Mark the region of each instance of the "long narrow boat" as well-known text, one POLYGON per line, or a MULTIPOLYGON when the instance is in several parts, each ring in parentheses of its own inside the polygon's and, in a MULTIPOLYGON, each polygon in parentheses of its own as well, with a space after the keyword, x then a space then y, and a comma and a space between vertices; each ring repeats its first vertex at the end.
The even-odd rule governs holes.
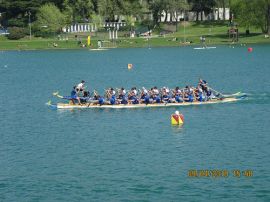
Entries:
POLYGON ((52 104, 50 101, 46 104, 55 109, 73 109, 100 108, 111 108, 115 109, 132 108, 147 108, 166 107, 178 107, 194 105, 206 105, 210 104, 227 103, 235 102, 241 100, 245 98, 245 96, 242 96, 238 97, 231 97, 220 99, 213 99, 208 101, 202 102, 196 101, 192 102, 172 103, 167 103, 145 104, 126 104, 106 105, 90 104, 88 103, 80 105, 78 104, 62 103, 52 104))

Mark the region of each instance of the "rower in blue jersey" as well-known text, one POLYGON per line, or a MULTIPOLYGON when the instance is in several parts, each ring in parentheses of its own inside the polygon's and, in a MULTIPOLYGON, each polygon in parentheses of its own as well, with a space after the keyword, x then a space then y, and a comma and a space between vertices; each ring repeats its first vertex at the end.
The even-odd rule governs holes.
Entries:
POLYGON ((77 103, 81 105, 80 98, 78 96, 78 92, 76 88, 78 86, 74 86, 71 92, 71 94, 70 98, 72 103, 75 104, 75 100, 76 100, 79 102, 77 103))
POLYGON ((128 100, 126 96, 126 90, 122 87, 118 92, 118 94, 117 103, 124 104, 128 104, 128 100))
POLYGON ((202 102, 203 100, 203 93, 201 92, 198 93, 198 98, 197 98, 199 102, 202 102))
POLYGON ((204 98, 202 89, 200 85, 199 84, 195 90, 195 93, 196 99, 200 102, 204 101, 204 98))
POLYGON ((159 91, 157 87, 155 87, 157 86, 153 87, 152 92, 152 97, 155 103, 160 103, 161 101, 161 99, 159 95, 159 91))
POLYGON ((177 86, 174 91, 173 94, 175 101, 176 102, 181 103, 179 102, 183 102, 183 95, 179 87, 177 86))
POLYGON ((145 87, 142 87, 142 90, 140 99, 142 103, 149 104, 150 102, 150 97, 148 91, 145 87))
POLYGON ((162 102, 169 103, 171 102, 171 99, 170 92, 169 88, 165 87, 163 87, 162 90, 162 99, 161 97, 162 102))
POLYGON ((112 88, 110 88, 108 94, 109 98, 108 96, 110 104, 112 105, 116 104, 116 93, 114 89, 112 88))
POLYGON ((188 95, 188 102, 193 102, 194 100, 193 94, 191 93, 189 94, 188 95))
POLYGON ((128 95, 128 97, 129 103, 134 104, 139 104, 139 101, 137 97, 138 92, 137 91, 136 87, 135 87, 131 88, 131 89, 128 95))
POLYGON ((124 97, 126 96, 126 91, 123 87, 119 90, 118 91, 118 99, 120 99, 120 100, 124 97))
MULTIPOLYGON (((90 96, 88 100, 88 102, 92 103, 93 104, 100 104, 99 101, 99 100, 101 97, 95 89, 93 92, 93 97, 90 96)), ((102 102, 101 103, 102 105, 102 102)))
POLYGON ((143 101, 145 97, 148 93, 147 89, 144 87, 142 87, 141 96, 140 97, 143 101))
POLYGON ((101 105, 105 104, 105 99, 102 97, 98 95, 97 97, 98 99, 98 104, 101 105))
POLYGON ((193 93, 185 93, 184 100, 186 102, 193 102, 194 100, 194 98, 193 93))

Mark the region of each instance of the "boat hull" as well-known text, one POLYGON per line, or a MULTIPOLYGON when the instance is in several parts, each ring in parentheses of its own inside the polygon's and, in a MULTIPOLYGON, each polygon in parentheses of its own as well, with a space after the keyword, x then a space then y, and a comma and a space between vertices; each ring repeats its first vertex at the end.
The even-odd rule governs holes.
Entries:
POLYGON ((148 104, 128 104, 124 105, 124 104, 113 105, 109 105, 83 104, 84 105, 74 104, 64 103, 50 104, 53 108, 60 109, 73 109, 100 108, 111 108, 115 109, 132 108, 148 108, 167 107, 179 107, 183 106, 200 105, 215 104, 222 103, 226 103, 235 102, 241 99, 237 98, 225 98, 221 100, 219 100, 217 99, 205 102, 197 102, 199 101, 191 102, 176 103, 172 103, 148 104))

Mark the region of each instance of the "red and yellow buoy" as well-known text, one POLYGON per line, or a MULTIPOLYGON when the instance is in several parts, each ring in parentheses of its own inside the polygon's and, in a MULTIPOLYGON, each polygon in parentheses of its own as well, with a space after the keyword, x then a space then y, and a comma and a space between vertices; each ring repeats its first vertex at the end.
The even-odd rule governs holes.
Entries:
POLYGON ((183 115, 178 112, 180 111, 175 111, 175 113, 171 115, 171 124, 174 125, 182 125, 184 122, 184 116, 183 115))

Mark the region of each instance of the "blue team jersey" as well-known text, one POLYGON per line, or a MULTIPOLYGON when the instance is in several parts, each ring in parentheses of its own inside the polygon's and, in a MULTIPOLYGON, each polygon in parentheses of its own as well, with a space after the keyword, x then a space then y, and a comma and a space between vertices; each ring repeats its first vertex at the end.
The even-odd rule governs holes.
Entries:
POLYGON ((72 90, 71 93, 71 98, 77 98, 77 94, 75 90, 72 90))
POLYGON ((188 102, 193 102, 193 96, 192 95, 188 95, 188 102))

